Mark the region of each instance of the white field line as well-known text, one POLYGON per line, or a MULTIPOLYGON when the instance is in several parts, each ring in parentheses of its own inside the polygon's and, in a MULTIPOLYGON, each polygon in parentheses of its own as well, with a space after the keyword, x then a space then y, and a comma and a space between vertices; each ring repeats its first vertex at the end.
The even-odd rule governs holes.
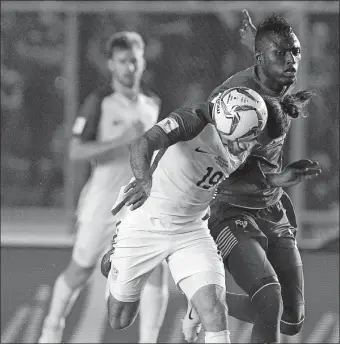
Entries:
POLYGON ((29 316, 30 308, 28 305, 24 305, 20 307, 19 307, 4 329, 3 330, 1 334, 1 343, 15 343, 19 333, 20 333, 25 324, 26 324, 28 316, 29 316))
POLYGON ((23 335, 22 343, 37 343, 40 333, 41 326, 44 318, 45 309, 47 305, 49 299, 51 295, 51 287, 47 285, 40 285, 38 288, 35 296, 36 304, 31 310, 27 327, 23 335))
POLYGON ((84 306, 80 319, 70 339, 70 343, 101 343, 102 339, 107 327, 107 308, 105 298, 106 280, 102 275, 98 266, 97 266, 91 279, 84 306))
POLYGON ((324 313, 316 325, 314 329, 310 334, 306 340, 305 342, 310 344, 317 343, 325 343, 325 341, 332 327, 336 320, 337 315, 331 312, 326 312, 328 313, 324 313))

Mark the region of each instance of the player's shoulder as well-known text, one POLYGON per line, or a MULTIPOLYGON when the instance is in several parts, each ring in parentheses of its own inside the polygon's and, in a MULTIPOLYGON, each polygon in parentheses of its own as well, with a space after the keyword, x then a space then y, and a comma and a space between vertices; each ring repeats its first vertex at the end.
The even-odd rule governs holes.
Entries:
POLYGON ((103 84, 105 85, 100 85, 100 86, 92 90, 86 97, 84 101, 84 104, 99 104, 107 97, 111 95, 115 92, 110 84, 103 84))
POLYGON ((253 79, 253 72, 254 66, 252 66, 236 73, 231 76, 220 85, 213 90, 208 99, 210 101, 218 94, 225 91, 226 90, 233 87, 238 87, 242 86, 246 87, 253 88, 255 87, 253 79))
POLYGON ((158 107, 162 106, 161 105, 161 98, 148 86, 143 84, 141 88, 141 93, 145 98, 148 102, 152 103, 158 107))
POLYGON ((93 94, 100 100, 102 100, 106 97, 111 95, 115 93, 115 91, 110 83, 106 83, 106 84, 101 85, 95 89, 92 93, 93 94))

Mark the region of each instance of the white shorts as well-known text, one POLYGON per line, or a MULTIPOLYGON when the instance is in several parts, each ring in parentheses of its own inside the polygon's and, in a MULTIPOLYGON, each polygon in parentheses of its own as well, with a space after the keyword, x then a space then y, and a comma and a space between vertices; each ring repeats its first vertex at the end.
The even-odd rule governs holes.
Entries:
POLYGON ((72 254, 72 258, 76 263, 85 268, 92 267, 96 265, 101 256, 107 252, 111 246, 112 237, 115 233, 115 222, 96 219, 95 220, 79 222, 72 254))
MULTIPOLYGON (((117 217, 117 235, 114 252, 111 256, 111 269, 108 279, 108 288, 115 299, 125 302, 133 302, 138 300, 148 278, 154 269, 165 259, 175 282, 178 286, 181 280, 199 273, 209 271, 222 275, 223 287, 225 274, 223 263, 208 229, 207 220, 198 219, 178 226, 178 231, 169 230, 169 224, 165 224, 160 219, 152 218, 141 208, 131 211, 125 207, 117 217)), ((200 288, 208 284, 203 279, 200 288)))

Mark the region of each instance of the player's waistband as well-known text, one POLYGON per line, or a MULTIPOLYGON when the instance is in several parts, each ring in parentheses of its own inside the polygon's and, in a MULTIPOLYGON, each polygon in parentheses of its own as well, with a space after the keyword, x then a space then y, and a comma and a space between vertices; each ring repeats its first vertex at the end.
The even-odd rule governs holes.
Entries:
POLYGON ((269 207, 277 203, 281 199, 283 192, 282 188, 275 188, 268 193, 244 194, 237 194, 225 192, 216 194, 216 198, 222 201, 239 207, 255 209, 261 209, 269 207))
POLYGON ((160 217, 164 219, 168 219, 173 223, 182 223, 195 220, 206 220, 209 216, 210 211, 209 204, 199 205, 190 205, 178 204, 170 203, 164 200, 154 199, 149 199, 144 205, 144 209, 152 216, 156 217, 160 217))

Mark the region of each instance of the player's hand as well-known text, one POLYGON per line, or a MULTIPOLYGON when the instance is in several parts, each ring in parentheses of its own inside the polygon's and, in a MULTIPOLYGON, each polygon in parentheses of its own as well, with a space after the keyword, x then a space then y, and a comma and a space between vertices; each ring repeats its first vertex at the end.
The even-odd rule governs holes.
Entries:
POLYGON ((138 208, 142 205, 143 205, 150 195, 151 192, 152 180, 146 181, 135 180, 128 185, 127 185, 125 189, 124 188, 124 193, 126 193, 125 200, 125 205, 127 206, 131 206, 129 210, 134 210, 138 208))
POLYGON ((320 175, 321 171, 322 171, 320 167, 318 162, 305 159, 301 159, 290 164, 285 167, 281 172, 277 174, 272 176, 271 184, 278 187, 288 187, 296 185, 303 181, 313 179, 320 175))
POLYGON ((241 43, 248 47, 252 52, 254 51, 255 39, 255 37, 257 30, 255 26, 252 22, 252 20, 247 10, 245 8, 243 11, 242 9, 243 18, 242 25, 239 31, 240 33, 241 39, 241 43))

